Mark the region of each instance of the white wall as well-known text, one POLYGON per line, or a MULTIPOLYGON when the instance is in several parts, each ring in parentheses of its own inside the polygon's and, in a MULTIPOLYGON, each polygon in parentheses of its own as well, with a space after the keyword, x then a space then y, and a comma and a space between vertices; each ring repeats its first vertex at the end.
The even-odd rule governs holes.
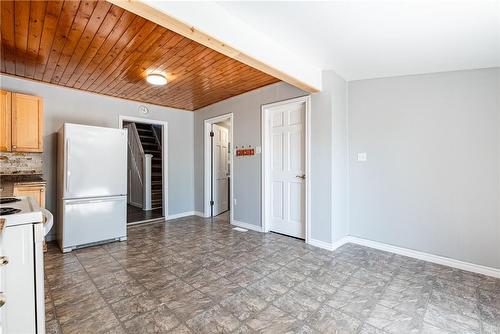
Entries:
MULTIPOLYGON (((347 225, 347 114, 346 96, 347 83, 332 71, 323 72, 323 92, 312 95, 311 112, 311 219, 310 227, 312 239, 329 243, 346 235, 347 225), (332 126, 336 134, 332 136, 332 126), (332 177, 332 169, 336 170, 332 177), (335 205, 331 202, 335 200, 335 205)), ((278 83, 220 102, 199 110, 195 114, 195 202, 197 211, 203 211, 203 123, 205 119, 233 112, 234 116, 234 146, 248 145, 261 146, 261 105, 306 95, 307 93, 285 83, 278 83)), ((234 158, 234 196, 239 204, 234 207, 234 219, 245 223, 261 226, 261 154, 250 157, 234 158)))
POLYGON ((500 188, 500 113, 499 106, 500 84, 500 68, 486 69, 357 81, 349 83, 350 202, 350 234, 372 240, 500 269, 500 224, 499 220, 500 188), (368 160, 363 163, 355 161, 357 152, 367 152, 368 160))
MULTIPOLYGON (((203 151, 204 145, 203 136, 204 132, 203 125, 205 119, 230 113, 234 114, 233 147, 245 145, 261 146, 261 105, 300 96, 307 95, 303 91, 285 83, 280 82, 217 103, 195 111, 195 203, 196 211, 203 212, 204 208, 203 200, 204 188, 204 158, 203 151)), ((237 199, 238 205, 234 206, 234 219, 246 223, 261 226, 261 154, 247 157, 234 157, 233 182, 234 199, 237 199)))
POLYGON ((324 91, 312 95, 311 136, 311 201, 312 205, 311 212, 311 236, 312 242, 319 241, 331 244, 346 236, 348 231, 348 222, 347 205, 348 193, 347 189, 348 181, 347 111, 347 82, 333 71, 324 71, 322 75, 323 81, 322 86, 324 91))
POLYGON ((331 81, 332 125, 332 197, 331 201, 332 211, 332 242, 338 241, 348 234, 348 172, 348 107, 347 103, 348 93, 348 86, 345 80, 332 71, 326 71, 323 75, 331 81))
POLYGON ((0 87, 7 90, 40 96, 44 98, 44 115, 45 127, 44 132, 43 175, 47 182, 46 206, 51 212, 56 212, 56 150, 57 132, 64 122, 111 127, 118 127, 118 121, 119 115, 133 116, 165 121, 169 122, 168 155, 168 215, 194 211, 194 156, 193 127, 194 113, 185 111, 146 104, 151 112, 145 116, 136 111, 140 103, 93 94, 75 90, 2 75, 0 79, 0 87))

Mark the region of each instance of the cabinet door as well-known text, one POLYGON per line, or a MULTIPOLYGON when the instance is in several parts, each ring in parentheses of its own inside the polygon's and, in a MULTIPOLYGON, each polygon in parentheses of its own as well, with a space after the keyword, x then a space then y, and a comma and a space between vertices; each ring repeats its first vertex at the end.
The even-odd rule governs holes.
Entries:
POLYGON ((0 90, 0 151, 5 152, 10 152, 11 150, 11 100, 11 96, 12 96, 11 92, 3 91, 5 90, 0 90))
POLYGON ((12 93, 12 152, 43 152, 43 103, 40 97, 16 93, 12 93))
POLYGON ((15 186, 13 192, 14 196, 23 196, 32 197, 36 200, 40 207, 45 207, 45 186, 15 186))

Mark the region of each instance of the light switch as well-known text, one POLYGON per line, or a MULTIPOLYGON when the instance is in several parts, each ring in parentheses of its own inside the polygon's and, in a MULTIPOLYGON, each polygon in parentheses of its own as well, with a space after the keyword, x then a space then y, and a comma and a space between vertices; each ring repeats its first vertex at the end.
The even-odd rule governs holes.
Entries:
POLYGON ((357 156, 357 161, 359 162, 363 162, 367 161, 367 153, 363 152, 362 153, 358 153, 357 156))
POLYGON ((262 150, 261 147, 262 146, 256 146, 256 154, 260 154, 262 150))

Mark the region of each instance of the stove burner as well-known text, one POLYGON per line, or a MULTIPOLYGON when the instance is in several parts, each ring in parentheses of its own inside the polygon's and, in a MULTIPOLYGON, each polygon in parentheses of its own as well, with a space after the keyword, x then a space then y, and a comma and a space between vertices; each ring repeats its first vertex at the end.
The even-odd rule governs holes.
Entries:
POLYGON ((10 207, 1 207, 0 210, 0 216, 13 214, 17 213, 21 211, 22 210, 10 207))
POLYGON ((3 204, 16 202, 20 201, 20 199, 12 197, 3 197, 5 198, 0 198, 0 204, 3 204))

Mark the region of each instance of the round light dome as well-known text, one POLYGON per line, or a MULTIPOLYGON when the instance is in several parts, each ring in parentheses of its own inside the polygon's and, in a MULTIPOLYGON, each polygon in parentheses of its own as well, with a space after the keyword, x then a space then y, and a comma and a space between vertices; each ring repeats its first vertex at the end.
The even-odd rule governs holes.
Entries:
POLYGON ((161 74, 153 73, 147 75, 146 81, 151 84, 156 85, 165 85, 167 82, 167 80, 165 76, 161 74))

